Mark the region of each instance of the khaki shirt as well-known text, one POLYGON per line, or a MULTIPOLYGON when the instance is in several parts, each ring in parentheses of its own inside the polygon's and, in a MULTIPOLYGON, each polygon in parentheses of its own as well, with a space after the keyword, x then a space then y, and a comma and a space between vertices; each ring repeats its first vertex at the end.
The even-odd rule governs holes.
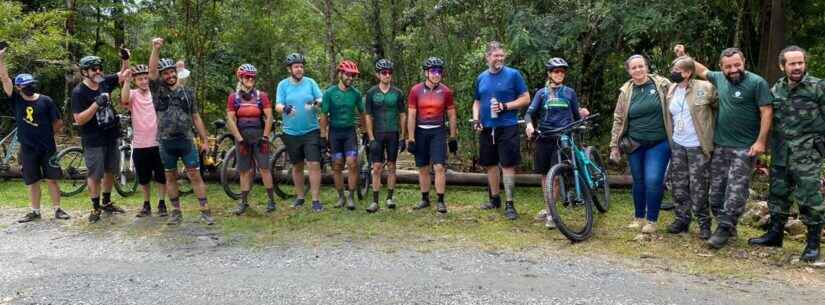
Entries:
MULTIPOLYGON (((716 91, 712 84, 706 81, 694 79, 688 82, 687 91, 685 97, 685 101, 688 106, 695 130, 697 134, 703 153, 709 158, 713 150, 713 141, 715 121, 715 109, 717 106, 718 99, 716 91)), ((671 84, 668 89, 666 97, 665 108, 669 109, 670 104, 673 100, 674 93, 678 84, 671 84)), ((664 119, 670 122, 671 127, 673 123, 672 115, 668 112, 664 119)), ((668 137, 671 142, 673 137, 672 130, 668 130, 668 137)))
MULTIPOLYGON (((617 147, 621 137, 625 135, 627 131, 628 122, 628 114, 629 104, 632 98, 633 86, 632 79, 621 86, 614 113, 613 126, 611 134, 610 147, 613 148, 617 147)), ((662 107, 663 115, 665 118, 664 123, 668 137, 672 136, 672 120, 667 119, 670 115, 665 101, 666 94, 671 83, 668 79, 655 74, 650 74, 649 77, 653 81, 656 86, 662 107)))

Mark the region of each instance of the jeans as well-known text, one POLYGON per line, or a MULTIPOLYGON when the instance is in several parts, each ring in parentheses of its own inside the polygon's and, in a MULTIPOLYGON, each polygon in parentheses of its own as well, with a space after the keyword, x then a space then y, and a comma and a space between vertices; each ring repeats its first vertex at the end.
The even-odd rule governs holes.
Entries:
POLYGON ((667 139, 652 145, 639 147, 629 157, 629 162, 633 181, 632 192, 635 210, 635 216, 637 219, 644 218, 651 222, 657 222, 664 192, 664 177, 671 153, 667 139))

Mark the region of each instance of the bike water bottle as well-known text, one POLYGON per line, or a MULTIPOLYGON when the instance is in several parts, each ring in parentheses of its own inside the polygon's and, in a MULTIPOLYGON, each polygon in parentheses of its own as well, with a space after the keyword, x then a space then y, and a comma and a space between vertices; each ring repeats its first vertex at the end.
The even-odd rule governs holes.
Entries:
POLYGON ((495 120, 498 116, 498 111, 497 113, 494 109, 495 107, 498 103, 497 99, 494 97, 492 97, 490 101, 491 118, 495 120))

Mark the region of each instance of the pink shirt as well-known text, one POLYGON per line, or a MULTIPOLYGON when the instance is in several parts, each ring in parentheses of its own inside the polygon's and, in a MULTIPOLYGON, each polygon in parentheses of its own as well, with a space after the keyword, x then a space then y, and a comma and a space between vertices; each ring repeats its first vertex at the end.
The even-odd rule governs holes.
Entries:
POLYGON ((130 107, 133 132, 133 140, 132 142, 133 148, 145 148, 158 146, 157 137, 157 118, 152 99, 151 92, 147 91, 145 95, 138 89, 130 90, 130 107))

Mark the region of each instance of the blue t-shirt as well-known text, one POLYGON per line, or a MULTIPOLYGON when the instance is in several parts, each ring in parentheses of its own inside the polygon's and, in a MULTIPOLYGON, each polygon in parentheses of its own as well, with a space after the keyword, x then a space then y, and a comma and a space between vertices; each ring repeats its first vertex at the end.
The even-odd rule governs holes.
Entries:
POLYGON ((306 104, 311 103, 322 98, 322 94, 320 88, 314 80, 308 77, 304 77, 299 83, 293 83, 290 77, 279 82, 276 91, 276 103, 282 105, 292 105, 294 108, 294 113, 290 115, 283 115, 283 132, 288 135, 297 136, 304 135, 308 133, 319 129, 316 110, 306 110, 306 104))
POLYGON ((538 130, 542 132, 566 126, 573 122, 580 119, 578 103, 576 93, 572 88, 566 86, 562 86, 554 90, 554 94, 548 95, 547 87, 538 90, 527 110, 527 115, 537 119, 533 121, 538 125, 538 130))
POLYGON ((490 127, 504 127, 517 125, 518 121, 518 110, 516 109, 506 111, 498 113, 498 118, 494 119, 490 117, 491 112, 490 103, 491 98, 495 97, 499 103, 514 101, 528 90, 527 86, 519 70, 504 66, 500 72, 494 74, 487 70, 480 74, 477 78, 475 84, 475 94, 474 99, 480 101, 480 121, 485 128, 490 127))

